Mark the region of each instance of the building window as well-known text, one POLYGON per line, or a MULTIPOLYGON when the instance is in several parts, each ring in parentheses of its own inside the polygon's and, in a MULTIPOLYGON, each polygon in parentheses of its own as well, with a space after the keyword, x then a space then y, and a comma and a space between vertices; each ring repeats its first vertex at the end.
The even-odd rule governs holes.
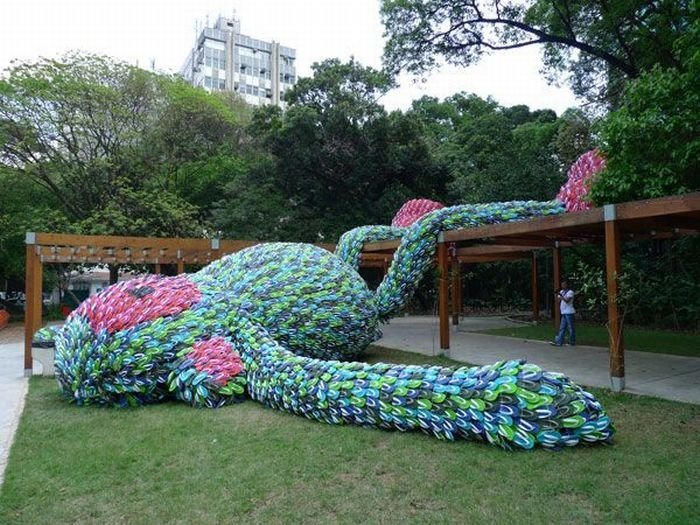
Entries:
POLYGON ((218 69, 225 69, 226 59, 226 55, 225 50, 213 49, 214 48, 205 47, 204 61, 205 65, 218 69))
POLYGON ((221 79, 209 77, 210 76, 204 76, 204 86, 211 89, 224 90, 225 88, 225 79, 221 79))
POLYGON ((255 54, 255 50, 248 47, 242 46, 237 46, 237 50, 239 51, 240 56, 253 57, 255 54))

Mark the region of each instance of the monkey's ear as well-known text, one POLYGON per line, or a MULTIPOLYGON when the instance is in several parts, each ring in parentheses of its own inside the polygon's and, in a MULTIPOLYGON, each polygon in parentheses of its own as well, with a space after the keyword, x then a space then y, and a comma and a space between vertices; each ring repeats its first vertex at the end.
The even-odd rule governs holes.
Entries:
POLYGON ((54 341, 58 333, 62 327, 61 325, 53 325, 44 327, 39 330, 33 335, 32 344, 33 347, 44 348, 53 348, 55 345, 54 341))

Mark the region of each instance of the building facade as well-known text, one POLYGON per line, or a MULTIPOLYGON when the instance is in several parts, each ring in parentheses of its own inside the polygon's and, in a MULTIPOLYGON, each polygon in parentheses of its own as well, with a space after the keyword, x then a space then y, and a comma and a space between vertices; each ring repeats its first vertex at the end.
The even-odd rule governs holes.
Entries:
POLYGON ((205 27, 198 33, 194 48, 189 54, 179 73, 193 85, 202 87, 208 90, 222 90, 238 92, 248 103, 255 105, 272 104, 281 105, 284 93, 288 89, 296 82, 296 50, 273 41, 267 42, 241 34, 239 20, 220 16, 212 27, 205 27))

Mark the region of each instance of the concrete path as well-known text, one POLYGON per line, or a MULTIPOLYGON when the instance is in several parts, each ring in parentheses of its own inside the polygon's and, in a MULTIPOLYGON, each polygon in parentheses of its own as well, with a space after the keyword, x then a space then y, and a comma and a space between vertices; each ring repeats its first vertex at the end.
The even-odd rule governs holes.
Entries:
POLYGON ((23 342, 0 344, 0 485, 4 478, 4 471, 16 428, 23 408, 28 380, 24 377, 23 364, 23 342))
MULTIPOLYGON (((464 318, 456 331, 451 325, 451 349, 445 354, 453 359, 477 365, 492 363, 501 360, 524 359, 545 369, 564 373, 581 385, 610 388, 608 350, 604 348, 583 346, 569 347, 554 347, 544 342, 472 333, 469 330, 481 330, 491 328, 513 326, 517 324, 503 318, 491 317, 487 318, 464 318)), ((645 352, 625 351, 626 377, 626 392, 649 395, 673 400, 700 404, 700 358, 695 358, 645 352)), ((376 344, 386 347, 431 355, 440 355, 438 321, 437 317, 398 317, 382 328, 384 335, 376 344)))

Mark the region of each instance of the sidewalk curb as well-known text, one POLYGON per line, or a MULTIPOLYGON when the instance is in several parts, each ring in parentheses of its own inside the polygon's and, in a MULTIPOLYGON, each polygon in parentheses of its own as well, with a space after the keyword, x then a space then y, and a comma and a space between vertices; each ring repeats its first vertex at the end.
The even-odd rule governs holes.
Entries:
POLYGON ((19 401, 16 406, 8 429, 8 435, 6 436, 5 443, 2 444, 3 448, 0 452, 0 488, 4 481, 4 474, 8 461, 11 447, 14 441, 14 437, 24 408, 26 396, 28 389, 28 378, 23 378, 21 389, 19 395, 19 401))

